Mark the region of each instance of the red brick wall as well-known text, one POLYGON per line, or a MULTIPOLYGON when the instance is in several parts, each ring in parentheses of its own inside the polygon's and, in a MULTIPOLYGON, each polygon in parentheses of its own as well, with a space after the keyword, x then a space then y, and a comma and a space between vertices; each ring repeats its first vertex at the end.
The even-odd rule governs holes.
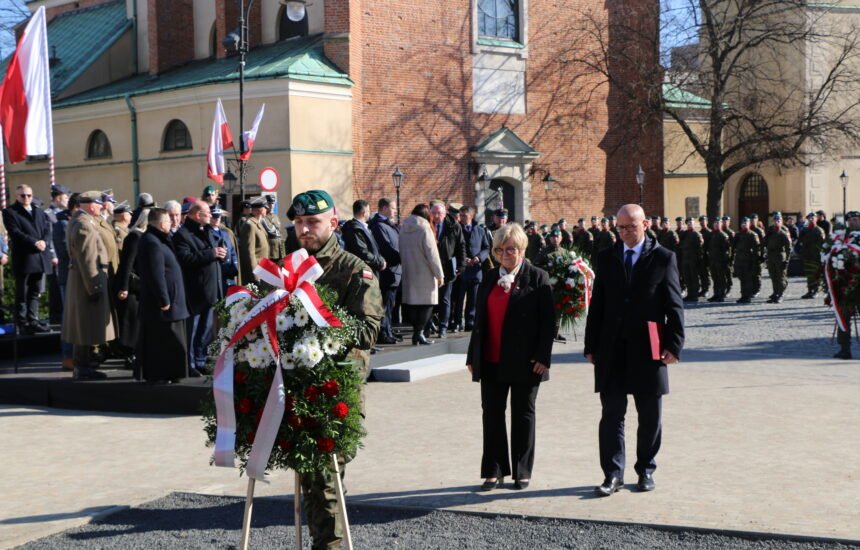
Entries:
POLYGON ((192 0, 148 0, 147 7, 148 13, 147 20, 150 49, 149 54, 149 74, 157 74, 189 62, 194 59, 194 40, 193 9, 192 0))
POLYGON ((543 189, 543 170, 532 176, 531 218, 547 222, 563 217, 574 218, 603 212, 614 213, 621 204, 639 200, 634 174, 639 161, 647 171, 648 209, 655 213, 662 208, 662 124, 656 119, 633 144, 627 143, 622 112, 627 106, 621 101, 609 101, 609 90, 595 77, 582 78, 581 70, 564 61, 572 45, 568 40, 577 13, 584 8, 604 9, 600 0, 529 0, 529 54, 526 77, 527 115, 489 115, 472 113, 471 0, 447 1, 443 10, 437 2, 414 2, 406 0, 375 0, 361 6, 362 20, 360 100, 353 103, 360 114, 361 151, 356 151, 355 172, 356 195, 371 200, 394 194, 390 175, 397 164, 406 175, 401 195, 403 211, 434 197, 473 204, 476 174, 469 169, 470 149, 504 123, 542 154, 535 166, 550 171, 557 182, 551 195, 543 189), (583 90, 591 90, 590 100, 585 104, 583 90))

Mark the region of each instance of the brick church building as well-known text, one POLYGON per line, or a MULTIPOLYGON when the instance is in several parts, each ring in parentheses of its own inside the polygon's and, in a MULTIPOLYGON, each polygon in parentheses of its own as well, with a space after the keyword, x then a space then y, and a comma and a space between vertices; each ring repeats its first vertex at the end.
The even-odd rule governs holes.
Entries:
MULTIPOLYGON (((588 0, 454 0, 447 2, 410 2, 399 0, 309 0, 302 2, 255 0, 249 18, 251 49, 246 66, 245 128, 262 103, 267 107, 248 172, 248 192, 257 193, 257 173, 271 165, 280 173, 279 201, 312 187, 328 188, 343 205, 358 197, 371 201, 395 194, 391 174, 398 167, 405 176, 401 191, 402 211, 434 198, 478 206, 479 216, 503 202, 515 220, 534 219, 544 221, 613 212, 622 204, 640 199, 635 176, 638 164, 646 170, 646 210, 659 213, 663 206, 662 120, 641 126, 633 140, 621 102, 599 77, 581 74, 572 62, 578 46, 572 35, 586 8, 611 30, 614 17, 631 19, 654 6, 641 0, 607 3, 588 0), (285 9, 302 4, 303 19, 292 22, 285 9)), ((231 0, 34 0, 27 3, 32 11, 44 4, 49 12, 57 180, 77 190, 112 187, 120 198, 131 200, 137 192, 151 192, 158 201, 198 194, 206 184, 206 153, 216 98, 222 98, 234 136, 238 136, 238 58, 222 44, 239 20, 238 2, 231 0)), ((38 158, 7 169, 10 184, 29 183, 43 198, 47 196, 47 164, 38 158)), ((226 206, 234 209, 239 187, 229 174, 224 189, 226 206)))

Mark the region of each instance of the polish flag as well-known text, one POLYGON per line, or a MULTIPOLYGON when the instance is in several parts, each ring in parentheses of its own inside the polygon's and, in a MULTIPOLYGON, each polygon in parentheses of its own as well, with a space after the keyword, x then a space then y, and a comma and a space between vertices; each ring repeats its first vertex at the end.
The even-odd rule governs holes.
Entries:
POLYGON ((260 123, 264 115, 265 105, 264 103, 256 116, 251 130, 243 132, 242 137, 245 147, 245 151, 240 154, 240 160, 246 161, 250 159, 251 154, 260 123))
POLYGON ((51 104, 50 74, 45 9, 43 5, 36 12, 27 25, 11 59, 3 82, 2 93, 0 97, 0 121, 9 151, 9 159, 12 164, 25 160, 29 156, 47 155, 53 158, 53 138, 51 104))
POLYGON ((232 137, 220 97, 217 101, 210 142, 207 154, 208 160, 207 176, 217 182, 223 184, 223 176, 226 172, 225 167, 224 153, 226 149, 233 147, 232 137))

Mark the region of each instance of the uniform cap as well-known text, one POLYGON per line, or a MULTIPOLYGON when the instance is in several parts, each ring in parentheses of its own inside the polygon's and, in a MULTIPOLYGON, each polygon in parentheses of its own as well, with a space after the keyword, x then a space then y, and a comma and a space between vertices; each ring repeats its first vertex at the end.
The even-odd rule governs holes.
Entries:
POLYGON ((184 215, 188 213, 193 205, 194 205, 194 202, 183 202, 181 206, 181 214, 184 215))
POLYGON ((591 221, 597 221, 598 219, 598 217, 596 216, 591 216, 591 221))
POLYGON ((809 212, 806 216, 807 219, 816 217, 816 214, 813 212, 809 212))
POLYGON ((500 209, 497 209, 494 213, 494 215, 501 218, 502 217, 507 218, 509 214, 508 210, 504 208, 500 209))
POLYGON ((260 196, 253 199, 250 203, 250 207, 252 208, 256 208, 267 207, 268 205, 264 197, 260 196))
POLYGON ((211 210, 211 215, 214 217, 220 217, 223 215, 224 211, 216 204, 211 210))
POLYGON ((98 191, 91 190, 79 194, 77 199, 79 204, 86 204, 90 203, 103 204, 102 196, 102 192, 98 191))
POLYGON ((203 190, 201 197, 203 198, 207 197, 211 195, 219 195, 218 191, 216 187, 212 185, 207 185, 203 190))
POLYGON ((750 222, 750 218, 746 216, 742 217, 741 220, 740 220, 742 224, 744 223, 748 223, 750 222))
POLYGON ((293 220, 296 216, 315 215, 323 213, 334 209, 335 205, 333 200, 329 193, 323 190, 310 190, 299 194, 294 197, 288 210, 287 215, 288 219, 293 220))
POLYGON ((118 214, 130 212, 131 208, 127 201, 122 201, 121 203, 117 204, 115 208, 114 209, 114 214, 118 214))
POLYGON ((266 202, 269 204, 274 204, 277 200, 275 195, 265 195, 266 202))
POLYGON ((848 211, 845 216, 846 219, 850 218, 859 217, 860 217, 860 212, 856 211, 848 211))
POLYGON ((649 219, 651 219, 651 221, 660 221, 661 218, 658 216, 653 216, 649 219))
POLYGON ((550 237, 559 237, 562 235, 561 234, 560 230, 556 229, 551 230, 548 235, 550 237))
POLYGON ((668 217, 662 217, 661 220, 661 222, 666 223, 664 222, 668 222, 670 221, 668 217))
POLYGON ((731 217, 727 215, 726 215, 722 217, 722 221, 730 221, 731 219, 731 217))
POLYGON ((144 208, 151 207, 155 207, 155 202, 151 194, 147 193, 141 193, 138 197, 138 202, 137 200, 138 207, 144 208))
POLYGON ((243 209, 246 208, 251 208, 251 201, 246 200, 241 202, 241 206, 243 209))
POLYGON ((51 196, 54 197, 63 194, 70 195, 72 194, 71 190, 67 187, 63 185, 59 184, 51 184, 51 196))
POLYGON ((772 213, 772 218, 775 220, 781 220, 782 218, 782 214, 780 213, 782 212, 776 211, 772 213))
POLYGON ((560 218, 557 223, 559 224, 566 223, 566 219, 564 218, 560 218))
POLYGON ((750 215, 750 219, 752 220, 760 218, 759 217, 757 213, 753 213, 750 215))
POLYGON ((684 218, 680 216, 676 217, 675 220, 676 222, 680 221, 684 221, 684 218))
POLYGON ((535 228, 536 226, 535 222, 531 221, 529 221, 529 222, 525 224, 524 229, 528 230, 529 229, 535 228))
POLYGON ((102 199, 103 203, 105 202, 109 202, 115 204, 117 203, 113 196, 113 191, 112 189, 108 189, 101 192, 102 194, 102 199))
POLYGON ((609 218, 605 217, 604 217, 599 220, 603 223, 607 223, 609 222, 609 218))
POLYGON ((700 222, 709 220, 707 219, 709 218, 705 215, 700 215, 698 219, 700 222))
POLYGON ((694 221, 692 217, 686 217, 685 220, 686 223, 692 223, 694 221))
POLYGON ((617 219, 615 215, 610 215, 609 217, 608 215, 608 220, 611 221, 616 221, 616 219, 617 219))

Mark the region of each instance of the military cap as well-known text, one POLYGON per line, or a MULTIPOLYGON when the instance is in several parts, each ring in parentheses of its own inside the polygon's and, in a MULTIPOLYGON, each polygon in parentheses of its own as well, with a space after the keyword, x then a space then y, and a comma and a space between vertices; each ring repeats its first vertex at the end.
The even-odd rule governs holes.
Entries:
POLYGON ((549 232, 548 236, 551 237, 561 237, 561 233, 559 229, 553 229, 553 230, 549 232))
POLYGON ((742 217, 740 221, 743 225, 743 223, 748 223, 751 221, 749 217, 745 216, 743 217, 742 217))
POLYGON ((577 221, 577 223, 584 223, 585 219, 583 218, 579 218, 577 221))
POLYGON ((688 216, 688 217, 685 218, 685 222, 688 223, 692 223, 694 221, 693 218, 688 216))
POLYGON ((243 209, 246 208, 251 208, 251 201, 245 200, 241 202, 241 206, 243 209))
POLYGON ((566 223, 566 219, 564 218, 560 218, 557 223, 559 224, 566 223))
POLYGON ((609 218, 605 217, 604 217, 599 220, 603 223, 608 223, 610 221, 609 218))
POLYGON ((265 199, 268 204, 273 204, 277 202, 276 196, 274 195, 265 195, 265 199))
POLYGON ((671 221, 668 219, 670 218, 663 216, 665 217, 660 218, 660 221, 663 223, 671 221))
POLYGON ((807 219, 816 217, 816 214, 813 212, 809 212, 806 216, 807 219))
POLYGON ((731 219, 731 217, 727 215, 725 215, 722 217, 722 221, 730 221, 731 219))
POLYGON ((131 211, 131 208, 127 201, 122 201, 122 202, 116 205, 114 209, 114 214, 119 214, 129 212, 131 211))
POLYGON ((309 190, 295 196, 287 213, 288 219, 293 220, 296 216, 315 215, 334 209, 335 205, 333 200, 329 193, 323 190, 309 190))
POLYGON ((598 221, 598 217, 596 216, 591 216, 591 221, 598 221))
POLYGON ((709 218, 705 215, 700 215, 698 219, 700 222, 709 220, 707 219, 709 218))
POLYGON ((661 218, 658 216, 651 216, 651 221, 659 221, 661 218))
POLYGON ((82 204, 93 203, 99 204, 103 204, 102 196, 102 192, 90 190, 79 194, 78 197, 78 203, 82 204))
POLYGON ((103 203, 105 202, 109 202, 115 204, 117 203, 113 196, 113 191, 112 189, 108 189, 103 191, 102 192, 102 199, 103 203))
POLYGON ((757 213, 753 213, 749 216, 751 220, 754 220, 759 218, 759 217, 757 213))
POLYGON ((181 214, 184 215, 188 213, 193 205, 194 205, 194 202, 183 202, 181 206, 181 214))
POLYGON ((527 229, 535 228, 536 226, 535 222, 531 221, 529 221, 529 222, 525 224, 524 229, 529 230, 527 229))
POLYGON ((203 190, 201 197, 203 198, 207 197, 211 195, 219 195, 218 191, 216 187, 212 185, 207 185, 203 190))
POLYGON ((849 218, 860 217, 860 212, 856 211, 849 211, 845 214, 845 218, 847 219, 849 218))
POLYGON ((540 227, 540 229, 548 229, 549 227, 549 225, 547 224, 542 224, 540 227))
POLYGON ((498 209, 494 212, 494 216, 507 218, 509 214, 508 210, 504 208, 500 209, 498 209))
POLYGON ((608 217, 608 221, 616 221, 616 219, 617 219, 615 215, 611 215, 609 216, 608 217))
POLYGON ((223 210, 221 210, 220 206, 216 204, 211 210, 211 215, 214 217, 221 217, 223 214, 223 210))
POLYGON ((51 184, 51 196, 54 197, 62 194, 71 195, 71 190, 67 187, 63 185, 59 184, 51 184))
POLYGON ((675 220, 676 222, 683 221, 684 221, 684 218, 680 216, 676 217, 675 220))
POLYGON ((772 214, 772 218, 775 220, 779 219, 780 220, 782 219, 782 215, 781 212, 777 211, 774 211, 772 214))
POLYGON ((142 208, 155 207, 155 202, 151 194, 147 193, 141 193, 138 197, 138 206, 142 208))
POLYGON ((268 207, 268 205, 264 197, 260 196, 261 197, 255 197, 250 203, 251 208, 257 208, 268 207))

